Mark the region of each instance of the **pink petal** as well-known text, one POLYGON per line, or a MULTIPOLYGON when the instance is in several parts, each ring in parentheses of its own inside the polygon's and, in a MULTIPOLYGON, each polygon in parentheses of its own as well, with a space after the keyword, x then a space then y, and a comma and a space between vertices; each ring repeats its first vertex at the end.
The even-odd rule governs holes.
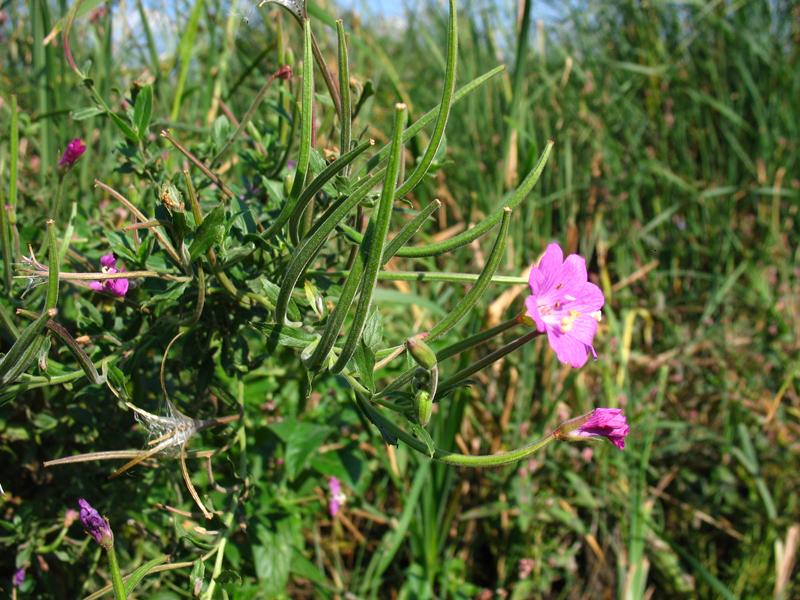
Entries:
POLYGON ((110 280, 109 287, 111 292, 115 295, 121 297, 125 296, 129 288, 129 279, 117 279, 115 280, 110 280))
POLYGON ((104 255, 100 258, 100 263, 102 267, 109 268, 114 268, 116 263, 116 259, 113 253, 108 254, 104 255))
POLYGON ((103 284, 99 281, 90 281, 89 284, 90 289, 91 289, 98 292, 102 292, 104 289, 103 284))
POLYGON ((585 282, 574 294, 575 300, 570 303, 568 308, 584 314, 588 314, 601 309, 604 305, 604 295, 598 286, 590 282, 585 282))
POLYGON ((549 289, 556 284, 561 274, 563 263, 563 253, 561 247, 556 243, 549 243, 545 252, 539 262, 538 268, 544 276, 544 279, 540 285, 538 290, 532 290, 534 294, 539 293, 540 294, 549 289))
POLYGON ((587 346, 591 346, 597 330, 597 321, 592 317, 587 314, 582 314, 572 321, 572 328, 563 335, 571 336, 587 346))
POLYGON ((576 254, 572 254, 567 257, 564 263, 559 281, 563 286, 563 293, 577 297, 578 292, 587 281, 587 277, 586 263, 584 258, 576 254))
POLYGON ((544 332, 546 328, 545 324, 540 315, 537 303, 535 296, 528 296, 525 301, 526 311, 527 316, 534 320, 537 326, 537 330, 540 332, 544 332))
POLYGON ((550 346, 555 352, 558 358, 562 363, 571 365, 574 368, 580 368, 588 361, 588 350, 586 345, 569 335, 560 333, 553 329, 548 329, 547 333, 550 346))

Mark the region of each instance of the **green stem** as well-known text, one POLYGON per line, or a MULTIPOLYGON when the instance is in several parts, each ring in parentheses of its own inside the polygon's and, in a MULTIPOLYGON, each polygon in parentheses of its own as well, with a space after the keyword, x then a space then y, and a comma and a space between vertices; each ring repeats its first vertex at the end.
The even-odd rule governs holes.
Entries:
MULTIPOLYGON (((475 283, 479 278, 480 274, 439 272, 435 271, 420 272, 412 271, 381 271, 378 276, 379 281, 400 281, 435 282, 475 283)), ((511 285, 527 284, 529 279, 522 277, 494 275, 490 278, 492 283, 511 285)), ((306 273, 310 276, 338 278, 347 277, 351 271, 347 270, 333 271, 310 270, 306 273)))
MULTIPOLYGON (((552 432, 540 439, 513 450, 490 455, 469 455, 451 452, 437 448, 434 451, 432 458, 437 461, 452 465, 468 467, 495 467, 519 461, 530 456, 556 439, 552 432)), ((377 407, 373 406, 367 412, 376 422, 375 424, 392 434, 412 448, 424 455, 429 456, 428 448, 424 443, 409 434, 383 415, 377 407)), ((356 395, 358 403, 363 405, 365 401, 356 395)))
POLYGON ((113 590, 116 600, 126 600, 127 596, 118 563, 114 547, 112 545, 108 548, 107 552, 111 574, 113 590))

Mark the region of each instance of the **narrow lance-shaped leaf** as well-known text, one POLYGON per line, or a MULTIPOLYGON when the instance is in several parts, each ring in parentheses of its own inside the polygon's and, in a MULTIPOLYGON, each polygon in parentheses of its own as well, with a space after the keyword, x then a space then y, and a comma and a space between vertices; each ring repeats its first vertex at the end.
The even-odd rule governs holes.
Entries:
POLYGON ((449 7, 450 15, 448 29, 447 61, 446 66, 444 87, 438 113, 430 141, 426 149, 414 170, 408 178, 397 190, 396 197, 401 198, 414 189, 422 180, 428 171, 440 146, 445 130, 453 100, 453 95, 455 87, 457 55, 457 14, 455 0, 449 0, 449 7))
MULTIPOLYGON (((420 257, 433 256, 452 251, 471 242, 485 234, 501 221, 504 209, 509 208, 514 209, 525 199, 538 181, 549 157, 554 142, 550 141, 547 144, 536 165, 504 204, 485 219, 475 226, 442 242, 420 246, 405 247, 397 252, 397 256, 404 257, 420 257)), ((363 236, 352 229, 343 227, 342 229, 349 239, 357 243, 361 243, 363 236)))
POLYGON ((136 99, 134 107, 134 121, 138 134, 140 140, 144 140, 147 135, 152 113, 153 93, 151 85, 145 85, 139 92, 136 99))
POLYGON ((396 185, 402 159, 402 134, 407 118, 407 110, 405 104, 396 104, 391 150, 383 187, 378 206, 371 219, 367 231, 369 241, 366 249, 365 270, 361 285, 361 290, 352 325, 339 358, 331 370, 336 373, 341 371, 352 356, 361 337, 368 316, 382 261, 386 238, 391 218, 396 185))
POLYGON ((355 206, 364 200, 384 171, 380 169, 372 175, 366 178, 350 196, 331 206, 319 219, 305 240, 298 248, 287 266, 276 303, 275 314, 277 323, 281 326, 284 321, 293 289, 307 266, 316 256, 330 234, 355 206))
MULTIPOLYGON (((359 252, 340 294, 338 302, 332 314, 328 317, 325 329, 315 351, 308 362, 308 368, 312 370, 318 367, 333 347, 346 317, 350 309, 359 285, 361 281, 364 265, 363 255, 359 252)), ((386 246, 382 262, 384 266, 394 255, 414 234, 421 227, 434 211, 441 207, 441 202, 437 199, 430 203, 413 219, 404 225, 399 232, 386 246)))
POLYGON ((511 207, 504 207, 502 215, 501 226, 486 264, 477 282, 454 308, 448 314, 445 318, 432 328, 427 339, 429 342, 443 335, 453 327, 458 321, 462 319, 477 302, 487 287, 503 256, 512 211, 511 207))

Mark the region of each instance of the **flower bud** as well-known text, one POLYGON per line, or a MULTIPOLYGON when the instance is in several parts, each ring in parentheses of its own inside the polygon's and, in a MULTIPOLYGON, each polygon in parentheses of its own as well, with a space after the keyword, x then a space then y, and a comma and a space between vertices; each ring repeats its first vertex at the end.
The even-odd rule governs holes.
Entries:
POLYGON ((571 441, 580 441, 588 438, 605 437, 621 451, 625 446, 625 438, 630 430, 622 409, 598 408, 589 413, 567 421, 561 424, 553 434, 556 439, 571 441))
POLYGON ((58 162, 58 167, 65 170, 70 169, 84 153, 86 149, 84 142, 79 138, 75 138, 69 142, 58 162))
POLYGON ((423 333, 407 339, 405 344, 407 349, 417 364, 424 368, 429 370, 434 368, 437 363, 436 353, 423 341, 427 337, 427 333, 423 333))
POLYGON ((109 550, 113 547, 113 535, 108 520, 100 515, 86 500, 81 498, 78 502, 80 509, 80 519, 86 532, 94 538, 97 543, 101 545, 104 549, 109 550))
POLYGON ((181 194, 177 188, 173 184, 166 182, 161 187, 159 193, 159 198, 166 209, 171 212, 184 212, 184 205, 181 194))
POLYGON ((427 425, 430 419, 432 411, 433 403, 431 394, 426 390, 418 390, 414 397, 414 403, 416 410, 416 415, 420 425, 424 427, 427 425))

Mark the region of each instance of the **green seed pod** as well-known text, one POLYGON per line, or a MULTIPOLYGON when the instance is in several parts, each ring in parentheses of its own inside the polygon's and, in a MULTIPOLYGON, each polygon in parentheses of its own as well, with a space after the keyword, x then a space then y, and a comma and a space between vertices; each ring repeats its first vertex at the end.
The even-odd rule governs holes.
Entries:
POLYGON ((426 390, 418 390, 414 397, 414 403, 416 408, 418 421, 423 427, 427 425, 431 416, 433 404, 431 394, 426 390))
POLYGON ((408 339, 405 344, 407 349, 417 364, 424 368, 429 370, 434 368, 437 363, 436 353, 423 341, 426 334, 421 334, 408 339))

